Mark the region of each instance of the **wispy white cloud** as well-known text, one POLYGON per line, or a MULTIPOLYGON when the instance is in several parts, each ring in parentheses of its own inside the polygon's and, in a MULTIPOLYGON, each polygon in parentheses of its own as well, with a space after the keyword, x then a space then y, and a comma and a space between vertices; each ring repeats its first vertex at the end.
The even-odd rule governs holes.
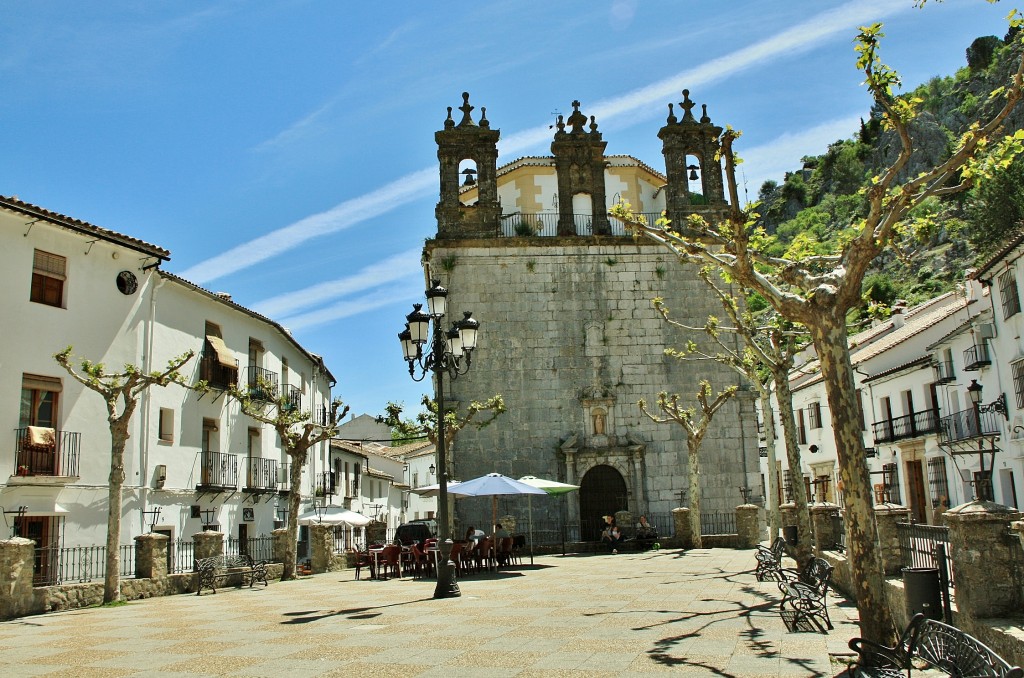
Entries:
POLYGON ((405 175, 373 191, 345 201, 327 211, 311 215, 278 230, 273 231, 192 266, 181 273, 183 277, 199 284, 203 284, 257 264, 296 247, 315 237, 336 233, 424 196, 436 189, 437 178, 436 169, 432 167, 405 175))
MULTIPOLYGON (((770 59, 789 55, 812 48, 853 25, 875 20, 911 9, 911 3, 895 3, 890 0, 854 0, 837 8, 818 14, 799 24, 759 42, 620 96, 596 103, 589 112, 604 120, 635 114, 639 110, 677 95, 683 87, 693 87, 719 80, 770 59)), ((407 175, 371 192, 344 202, 329 210, 308 217, 199 263, 183 272, 183 276, 202 284, 250 267, 301 245, 312 238, 332 234, 394 209, 424 195, 436 186, 436 169, 431 167, 407 175)), ((546 125, 515 133, 503 140, 499 147, 502 153, 514 154, 549 140, 551 132, 546 125)))
POLYGON ((743 162, 739 166, 742 172, 741 177, 745 179, 749 189, 753 194, 750 199, 755 199, 762 183, 768 179, 781 180, 786 172, 798 169, 799 159, 805 156, 820 154, 826 146, 838 140, 851 137, 859 128, 861 116, 851 115, 825 122, 799 133, 782 135, 768 143, 746 150, 742 155, 743 162))
POLYGON ((257 144, 254 149, 257 152, 271 151, 290 144, 307 135, 327 113, 335 107, 337 99, 332 99, 283 130, 273 137, 257 144))
POLYGON ((420 284, 416 285, 412 279, 383 287, 355 299, 346 300, 306 313, 290 316, 281 320, 280 324, 293 330, 305 330, 316 326, 405 301, 412 302, 422 301, 422 270, 415 272, 420 284))
POLYGON ((294 314, 301 309, 320 304, 328 300, 364 291, 398 279, 405 279, 415 274, 422 278, 421 257, 421 250, 417 248, 408 250, 372 264, 349 276, 321 283, 296 291, 283 294, 253 304, 253 309, 270 317, 279 317, 294 314))

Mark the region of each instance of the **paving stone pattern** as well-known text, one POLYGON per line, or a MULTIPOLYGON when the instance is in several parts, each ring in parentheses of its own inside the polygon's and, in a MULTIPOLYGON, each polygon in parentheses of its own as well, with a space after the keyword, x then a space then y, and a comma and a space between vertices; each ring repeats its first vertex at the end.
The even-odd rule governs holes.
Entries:
POLYGON ((250 589, 221 589, 216 595, 156 597, 119 607, 86 609, 31 617, 0 623, 0 675, 9 678, 25 676, 358 676, 363 678, 425 676, 631 676, 672 673, 743 678, 834 676, 828 652, 844 652, 849 638, 858 634, 854 609, 834 598, 829 602, 836 630, 829 635, 787 632, 777 611, 779 595, 776 585, 754 581, 752 552, 720 549, 611 555, 545 556, 496 574, 472 576, 461 581, 462 598, 432 600, 433 581, 408 578, 385 581, 353 580, 353 572, 331 573, 250 589))

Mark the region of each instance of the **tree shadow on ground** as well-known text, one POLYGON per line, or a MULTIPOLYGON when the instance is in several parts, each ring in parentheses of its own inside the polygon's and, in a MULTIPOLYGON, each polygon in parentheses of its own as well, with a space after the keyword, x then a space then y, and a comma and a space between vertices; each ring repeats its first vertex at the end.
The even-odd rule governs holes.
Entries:
POLYGON ((286 617, 293 617, 279 623, 290 625, 310 623, 336 617, 344 617, 359 620, 374 618, 383 613, 374 611, 394 607, 434 601, 433 597, 375 606, 351 608, 331 611, 303 611, 282 613, 286 617))

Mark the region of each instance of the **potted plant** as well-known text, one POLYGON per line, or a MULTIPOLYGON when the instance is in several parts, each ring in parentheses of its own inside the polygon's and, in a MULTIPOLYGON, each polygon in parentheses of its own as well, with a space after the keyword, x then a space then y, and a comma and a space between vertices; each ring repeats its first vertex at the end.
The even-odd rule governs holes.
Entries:
POLYGON ((30 470, 27 465, 19 465, 17 469, 17 476, 28 476, 30 470))

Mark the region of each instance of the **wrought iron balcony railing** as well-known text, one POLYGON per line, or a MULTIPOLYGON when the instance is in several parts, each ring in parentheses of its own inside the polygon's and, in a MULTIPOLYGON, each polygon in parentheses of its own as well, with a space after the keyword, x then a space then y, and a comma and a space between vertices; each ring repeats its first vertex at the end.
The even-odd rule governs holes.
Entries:
POLYGON ((319 474, 318 473, 315 491, 316 496, 335 496, 340 485, 337 472, 324 472, 319 474))
POLYGON ((941 419, 939 435, 940 442, 956 442, 991 435, 998 435, 1000 431, 997 416, 1003 416, 995 412, 982 412, 973 408, 952 414, 941 419))
POLYGON ((278 487, 278 464, 277 460, 258 457, 246 457, 246 480, 244 490, 252 492, 267 491, 276 491, 278 487))
POLYGON ((302 392, 298 387, 284 385, 283 387, 285 399, 284 406, 287 411, 297 411, 301 409, 301 400, 302 392))
MULTIPOLYGON (((527 236, 554 237, 558 235, 558 224, 560 216, 559 212, 550 212, 526 213, 518 212, 502 215, 501 220, 501 235, 505 237, 527 236)), ((576 236, 588 236, 593 234, 593 222, 594 216, 590 214, 573 214, 572 219, 576 236)), ((612 236, 623 236, 627 235, 624 224, 619 220, 608 216, 612 236)), ((661 213, 647 213, 643 214, 651 224, 661 217, 661 213)))
POLYGON ((276 397, 278 390, 278 377, 277 373, 271 371, 251 364, 247 369, 247 383, 250 396, 254 399, 259 400, 272 400, 276 397))
POLYGON ((964 351, 964 371, 977 371, 982 367, 990 365, 991 361, 986 344, 982 343, 970 347, 964 351))
POLYGON ((238 381, 238 373, 237 360, 234 367, 229 367, 222 364, 218 359, 215 352, 204 351, 200 359, 200 379, 206 382, 211 388, 215 388, 221 390, 226 390, 238 381))
POLYGON ((873 424, 873 430, 875 442, 877 444, 912 438, 938 432, 939 428, 939 420, 938 413, 932 409, 912 414, 880 421, 873 424))
POLYGON ((200 481, 196 489, 221 488, 236 488, 238 483, 238 455, 220 453, 203 450, 201 454, 200 481))
POLYGON ((81 438, 82 433, 32 427, 16 428, 15 461, 13 476, 24 476, 78 477, 81 438))
POLYGON ((955 375, 952 361, 941 361, 943 362, 938 362, 933 365, 936 379, 936 383, 944 384, 945 383, 949 383, 955 380, 955 375))

